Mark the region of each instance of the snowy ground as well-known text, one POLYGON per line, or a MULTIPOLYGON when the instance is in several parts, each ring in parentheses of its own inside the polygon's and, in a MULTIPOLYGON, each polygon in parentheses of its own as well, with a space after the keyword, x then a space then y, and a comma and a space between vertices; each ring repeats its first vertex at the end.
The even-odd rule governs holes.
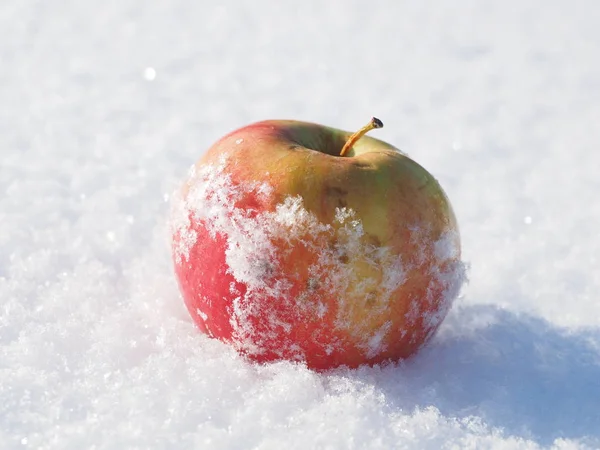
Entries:
POLYGON ((150 0, 67 1, 3 0, 0 11, 0 448, 105 449, 128 448, 420 448, 600 448, 600 176, 600 4, 596 1, 336 1, 232 1, 150 0), (175 284, 166 239, 168 197, 193 162, 219 136, 246 123, 267 118, 297 118, 353 130, 375 114, 387 124, 376 136, 404 149, 437 176, 451 198, 461 226, 464 258, 470 265, 470 283, 430 347, 403 365, 319 374, 285 363, 259 367, 249 364, 224 345, 200 335, 187 315, 175 284))

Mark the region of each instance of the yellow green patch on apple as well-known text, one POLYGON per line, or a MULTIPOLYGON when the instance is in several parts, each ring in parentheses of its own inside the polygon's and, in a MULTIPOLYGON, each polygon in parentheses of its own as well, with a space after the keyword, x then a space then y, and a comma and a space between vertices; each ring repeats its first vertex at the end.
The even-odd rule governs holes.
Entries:
POLYGON ((200 330, 227 343, 251 360, 262 362, 282 360, 299 361, 316 370, 377 364, 408 358, 429 341, 441 324, 465 280, 465 268, 461 261, 459 229, 450 202, 434 176, 394 146, 364 134, 384 125, 375 117, 355 134, 312 123, 287 120, 261 121, 233 131, 216 142, 193 167, 174 201, 171 224, 173 261, 184 303, 200 330))

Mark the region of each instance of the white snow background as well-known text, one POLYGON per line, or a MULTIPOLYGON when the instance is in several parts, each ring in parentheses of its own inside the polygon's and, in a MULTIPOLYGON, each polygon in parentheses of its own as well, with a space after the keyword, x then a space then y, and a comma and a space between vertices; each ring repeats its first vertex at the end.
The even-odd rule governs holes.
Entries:
POLYGON ((0 5, 0 448, 86 449, 165 448, 237 449, 466 448, 600 448, 600 3, 595 0, 553 1, 330 1, 52 0, 3 0, 0 5), (470 264, 470 282, 430 346, 403 364, 319 374, 290 363, 253 366, 225 345, 199 334, 185 309, 173 276, 166 226, 170 194, 183 179, 189 166, 220 136, 250 122, 276 117, 306 120, 352 130, 361 126, 374 114, 387 126, 371 133, 405 150, 438 178, 451 199, 461 227, 464 259, 470 264))

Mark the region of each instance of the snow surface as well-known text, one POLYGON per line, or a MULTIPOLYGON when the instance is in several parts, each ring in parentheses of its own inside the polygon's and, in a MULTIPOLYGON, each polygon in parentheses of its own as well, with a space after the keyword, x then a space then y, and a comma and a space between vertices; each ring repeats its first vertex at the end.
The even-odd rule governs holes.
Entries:
POLYGON ((220 2, 109 0, 104 2, 3 0, 0 9, 0 448, 108 448, 600 448, 600 200, 600 155, 600 4, 595 1, 384 1, 220 2), (401 365, 317 374, 291 362, 257 366, 247 363, 230 348, 197 332, 184 308, 172 272, 166 226, 170 195, 202 152, 223 134, 246 123, 267 118, 296 118, 353 130, 374 114, 387 124, 376 136, 404 149, 438 178, 451 199, 461 226, 464 258, 470 265, 470 283, 427 349, 401 365))

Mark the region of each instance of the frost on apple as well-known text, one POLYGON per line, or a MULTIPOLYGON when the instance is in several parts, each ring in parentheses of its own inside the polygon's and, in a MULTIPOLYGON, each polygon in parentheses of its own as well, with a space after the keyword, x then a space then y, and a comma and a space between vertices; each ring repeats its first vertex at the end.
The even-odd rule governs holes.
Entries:
MULTIPOLYGON (((192 169, 186 187, 174 202, 171 225, 175 266, 183 270, 199 263, 194 258, 212 262, 196 278, 184 277, 192 286, 186 302, 206 333, 230 342, 241 352, 257 358, 307 360, 309 351, 329 355, 344 351, 349 345, 370 361, 385 355, 400 341, 410 344, 417 340, 426 341, 434 334, 464 282, 464 266, 458 259, 458 237, 449 232, 441 235, 430 251, 439 263, 427 268, 431 281, 424 292, 412 288, 417 267, 426 263, 426 249, 420 249, 416 257, 408 258, 372 241, 355 212, 349 208, 337 208, 332 223, 324 223, 305 207, 302 197, 290 196, 276 201, 272 189, 267 183, 234 181, 227 169, 227 160, 224 156, 217 165, 207 165, 192 169), (424 329, 425 336, 416 336, 412 329, 424 329), (218 325, 215 317, 226 318, 228 323, 218 325), (214 244, 204 245, 200 239, 211 240, 214 244), (254 204, 271 205, 267 208, 255 208, 254 204), (206 250, 216 248, 217 255, 206 250), (215 279, 217 271, 223 279, 215 279)), ((410 238, 418 243, 420 230, 415 226, 410 238)))

